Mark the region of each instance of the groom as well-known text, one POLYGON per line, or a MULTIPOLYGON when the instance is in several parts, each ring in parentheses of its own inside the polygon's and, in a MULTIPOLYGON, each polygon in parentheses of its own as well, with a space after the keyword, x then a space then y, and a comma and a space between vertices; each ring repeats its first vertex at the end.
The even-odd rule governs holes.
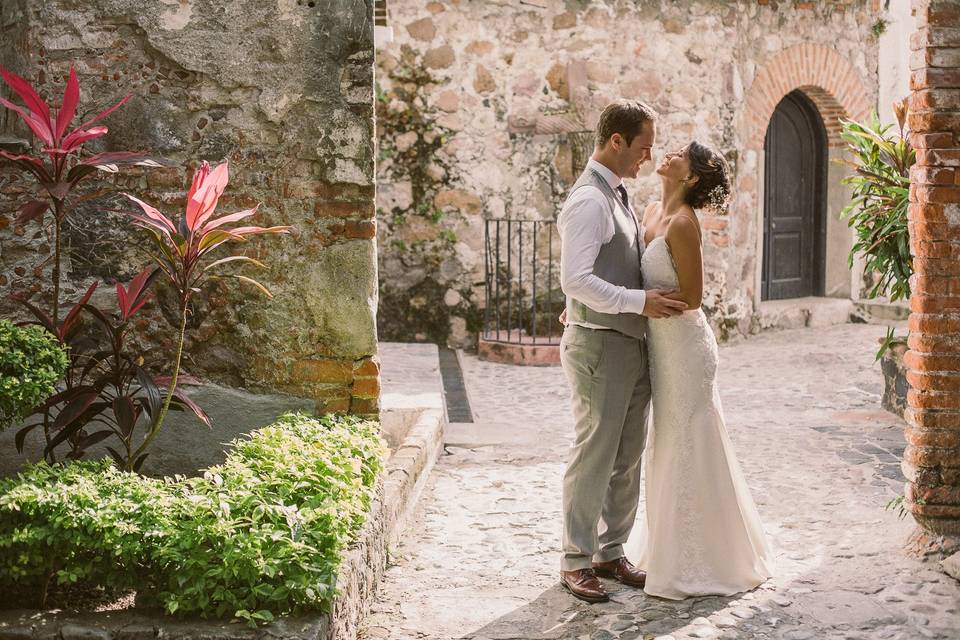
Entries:
POLYGON ((597 125, 595 150, 584 171, 571 190, 557 221, 561 242, 561 286, 566 296, 566 326, 561 343, 561 364, 571 386, 576 433, 563 483, 564 528, 561 582, 575 597, 588 602, 608 601, 608 595, 596 575, 613 578, 629 586, 643 587, 647 575, 627 562, 623 549, 635 519, 640 494, 640 462, 645 443, 647 414, 651 394, 645 341, 646 317, 661 318, 681 313, 687 306, 666 290, 643 291, 640 264, 644 243, 637 215, 630 205, 622 178, 635 178, 643 164, 651 159, 657 115, 651 107, 636 100, 620 100, 604 108, 597 125))

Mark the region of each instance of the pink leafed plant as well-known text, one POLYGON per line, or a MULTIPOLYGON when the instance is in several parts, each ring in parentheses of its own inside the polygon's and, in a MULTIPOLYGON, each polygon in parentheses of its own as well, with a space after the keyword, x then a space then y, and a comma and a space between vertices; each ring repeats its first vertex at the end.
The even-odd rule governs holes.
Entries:
POLYGON ((136 460, 159 432, 175 391, 182 357, 187 315, 191 298, 208 280, 231 277, 252 285, 267 295, 271 295, 268 289, 256 280, 240 274, 226 274, 218 272, 218 267, 233 262, 243 262, 264 268, 262 263, 248 256, 237 254, 213 260, 213 254, 225 244, 245 241, 255 234, 287 234, 292 228, 288 226, 231 226, 256 214, 257 207, 226 215, 216 216, 216 206, 228 183, 228 163, 224 162, 212 169, 206 160, 195 173, 187 196, 186 211, 175 221, 151 205, 129 194, 123 194, 139 206, 140 211, 128 212, 134 223, 148 230, 156 250, 151 257, 169 280, 177 294, 179 306, 179 318, 178 343, 172 372, 162 407, 153 418, 153 422, 143 442, 129 459, 136 460))
POLYGON ((68 201, 77 184, 98 171, 116 172, 120 164, 161 165, 143 152, 116 151, 87 156, 82 155, 83 144, 107 134, 107 126, 96 124, 128 101, 132 95, 127 95, 111 107, 98 113, 75 128, 69 128, 76 115, 80 97, 80 88, 75 70, 71 67, 61 102, 55 111, 39 95, 30 83, 20 76, 0 66, 0 78, 23 101, 23 107, 1 97, 0 104, 18 115, 41 144, 40 155, 16 154, 0 148, 0 159, 16 166, 35 177, 42 193, 20 206, 17 222, 22 224, 35 219, 40 219, 52 208, 54 216, 54 244, 52 319, 55 325, 59 320, 59 305, 61 250, 61 226, 72 208, 68 201))

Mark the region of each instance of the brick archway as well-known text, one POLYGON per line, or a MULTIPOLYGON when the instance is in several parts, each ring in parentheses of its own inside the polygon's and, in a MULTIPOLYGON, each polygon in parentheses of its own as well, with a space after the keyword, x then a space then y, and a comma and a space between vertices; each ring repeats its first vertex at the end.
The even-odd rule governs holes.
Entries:
POLYGON ((797 89, 802 90, 816 105, 826 126, 829 146, 841 146, 839 117, 860 119, 868 115, 871 107, 870 91, 852 64, 833 49, 818 44, 802 44, 783 50, 757 71, 755 78, 749 88, 740 117, 742 140, 745 149, 762 150, 769 121, 777 105, 784 96, 797 89))
MULTIPOLYGON (((738 267, 735 277, 746 278, 752 270, 754 279, 744 290, 755 313, 760 314, 763 246, 764 194, 764 141, 770 120, 781 99, 798 89, 812 101, 823 121, 827 136, 828 160, 843 153, 839 118, 861 119, 869 115, 876 96, 854 65, 831 47, 806 43, 781 50, 758 69, 735 116, 734 123, 740 149, 735 189, 736 195, 731 212, 737 223, 740 239, 735 243, 751 247, 743 265, 738 267)), ((826 297, 849 298, 855 291, 855 280, 847 266, 846 257, 852 243, 846 225, 835 215, 847 203, 841 190, 827 190, 826 243, 822 268, 824 275, 823 291, 826 297)), ((827 161, 827 184, 837 184, 848 171, 840 165, 827 161)), ((719 234, 727 233, 724 225, 719 234)))

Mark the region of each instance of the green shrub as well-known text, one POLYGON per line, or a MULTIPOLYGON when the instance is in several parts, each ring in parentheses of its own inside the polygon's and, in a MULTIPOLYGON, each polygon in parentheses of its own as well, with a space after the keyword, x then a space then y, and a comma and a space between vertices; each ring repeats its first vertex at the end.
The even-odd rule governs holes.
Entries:
MULTIPOLYGON (((874 283, 864 294, 869 300, 887 294, 891 302, 909 298, 911 294, 910 279, 913 273, 913 265, 909 242, 908 213, 911 166, 916 162, 916 154, 904 129, 910 100, 906 99, 893 104, 899 127, 897 133, 891 133, 892 125, 883 125, 875 112, 864 122, 841 120, 843 138, 853 159, 840 161, 853 169, 854 173, 840 182, 852 187, 853 198, 840 214, 856 232, 856 240, 848 255, 848 266, 852 267, 858 253, 863 257, 865 272, 873 275, 874 283)), ((891 345, 906 340, 895 336, 895 329, 891 326, 876 355, 878 361, 891 345)))
POLYGON ((913 271, 910 252, 907 215, 910 182, 909 173, 916 156, 901 126, 899 133, 889 133, 893 126, 882 124, 875 113, 863 123, 841 119, 843 129, 841 136, 854 160, 845 162, 855 173, 841 182, 852 187, 853 198, 840 214, 856 232, 856 240, 848 256, 848 265, 852 268, 855 256, 860 253, 864 258, 866 270, 877 274, 878 280, 865 294, 868 299, 888 294, 891 301, 908 298, 910 294, 910 277, 913 271))
POLYGON ((362 525, 374 494, 376 478, 381 466, 383 447, 375 423, 349 417, 315 419, 300 415, 287 414, 271 425, 231 444, 233 451, 222 465, 208 469, 202 478, 187 480, 189 499, 178 502, 180 511, 171 518, 168 534, 160 542, 156 557, 161 578, 159 600, 169 612, 187 611, 219 616, 226 614, 255 619, 269 619, 272 615, 325 609, 332 597, 341 553, 362 525))
POLYGON ((19 327, 7 320, 0 320, 0 431, 23 418, 29 411, 53 394, 56 384, 65 374, 68 362, 67 354, 53 335, 38 326, 19 327))
POLYGON ((144 550, 150 547, 159 535, 159 514, 171 507, 171 495, 166 483, 121 472, 106 461, 83 461, 64 466, 50 466, 45 461, 32 466, 17 477, 0 481, 0 591, 12 589, 36 591, 43 599, 52 580, 60 584, 86 582, 123 589, 133 589, 139 584, 144 566, 144 550))
POLYGON ((42 589, 48 579, 136 589, 146 598, 158 602, 170 613, 196 613, 205 617, 230 615, 252 621, 272 619, 276 615, 326 610, 333 596, 341 555, 361 528, 372 501, 385 450, 376 423, 349 416, 315 418, 287 413, 273 424, 233 442, 225 463, 209 468, 200 478, 157 480, 117 470, 105 462, 78 462, 65 467, 36 464, 16 478, 0 482, 0 588, 25 587, 42 589))

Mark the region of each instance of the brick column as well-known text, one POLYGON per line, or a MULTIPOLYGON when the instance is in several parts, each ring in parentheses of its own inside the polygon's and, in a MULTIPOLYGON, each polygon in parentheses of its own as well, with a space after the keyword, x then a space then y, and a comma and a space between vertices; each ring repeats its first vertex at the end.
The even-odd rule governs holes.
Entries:
POLYGON ((960 27, 960 0, 913 0, 919 27, 911 39, 912 99, 909 123, 918 159, 911 173, 909 226, 915 273, 912 282, 909 349, 905 357, 908 373, 907 447, 903 467, 908 478, 907 503, 917 522, 930 533, 960 536, 960 27))

